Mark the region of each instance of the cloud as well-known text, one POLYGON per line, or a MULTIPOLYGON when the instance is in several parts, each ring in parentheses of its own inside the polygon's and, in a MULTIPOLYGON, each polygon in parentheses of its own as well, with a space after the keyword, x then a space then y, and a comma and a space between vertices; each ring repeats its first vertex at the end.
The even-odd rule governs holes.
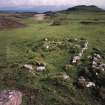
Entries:
POLYGON ((28 6, 28 7, 35 6, 39 6, 44 5, 42 6, 47 5, 68 5, 72 6, 79 5, 96 5, 102 7, 100 6, 104 6, 105 8, 105 0, 0 0, 0 7, 14 7, 25 6, 23 7, 28 6))

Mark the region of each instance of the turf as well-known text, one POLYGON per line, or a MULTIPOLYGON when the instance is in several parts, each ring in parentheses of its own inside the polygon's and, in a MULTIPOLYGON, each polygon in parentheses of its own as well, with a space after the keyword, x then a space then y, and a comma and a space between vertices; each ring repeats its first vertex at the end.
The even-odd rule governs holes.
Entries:
MULTIPOLYGON (((66 37, 80 38, 84 38, 88 40, 89 44, 89 47, 87 53, 89 54, 92 50, 93 48, 97 48, 102 50, 105 51, 105 13, 103 12, 73 12, 69 13, 59 13, 54 17, 45 21, 45 20, 41 22, 37 22, 33 17, 22 19, 22 20, 26 25, 27 23, 27 27, 20 28, 16 29, 8 29, 0 30, 0 63, 1 67, 0 82, 0 89, 9 88, 18 88, 20 89, 22 87, 30 89, 39 89, 40 91, 36 97, 37 97, 35 102, 33 101, 32 105, 97 105, 101 104, 97 100, 93 100, 93 96, 92 96, 90 91, 89 90, 85 90, 82 92, 73 86, 73 82, 77 75, 77 68, 73 67, 71 71, 66 73, 70 74, 71 79, 68 81, 56 81, 56 83, 52 81, 50 77, 55 75, 59 73, 65 72, 64 68, 63 68, 69 59, 69 53, 68 53, 64 50, 57 50, 50 52, 44 53, 46 52, 40 51, 34 51, 32 50, 33 46, 36 46, 38 42, 44 38, 58 39, 60 40, 66 37), (25 70, 21 70, 20 65, 30 62, 35 60, 36 59, 44 60, 47 63, 48 67, 48 72, 41 73, 37 74, 34 76, 27 71, 25 70), (60 25, 51 25, 51 24, 53 20, 60 21, 60 25), (91 22, 91 24, 81 24, 81 22, 91 22), (14 84, 13 86, 11 82, 11 80, 14 84), (15 82, 12 81, 14 80, 15 82)), ((23 105, 29 105, 29 101, 26 96, 24 96, 23 103, 23 105)))

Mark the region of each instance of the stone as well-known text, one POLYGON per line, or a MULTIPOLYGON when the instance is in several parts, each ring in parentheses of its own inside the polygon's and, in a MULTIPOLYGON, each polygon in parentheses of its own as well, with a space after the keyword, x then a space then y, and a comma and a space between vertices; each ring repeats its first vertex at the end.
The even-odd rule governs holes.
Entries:
POLYGON ((45 41, 48 41, 48 38, 45 38, 45 41))
POLYGON ((77 54, 77 55, 73 57, 72 63, 74 64, 78 64, 78 63, 83 55, 83 54, 88 47, 88 41, 86 39, 86 41, 83 48, 81 48, 81 52, 80 50, 79 54, 77 54))
POLYGON ((46 49, 49 49, 49 46, 47 44, 46 49))
POLYGON ((33 70, 33 66, 30 64, 26 64, 22 67, 24 67, 30 70, 33 70))
POLYGON ((93 61, 92 64, 93 65, 97 66, 97 62, 93 61))
POLYGON ((93 56, 92 63, 92 68, 96 70, 105 71, 105 64, 102 63, 101 60, 102 57, 98 54, 95 53, 93 56))
POLYGON ((38 71, 44 71, 45 70, 45 66, 37 66, 36 69, 38 71))
POLYGON ((98 53, 97 56, 97 58, 101 59, 101 57, 98 53))
POLYGON ((86 79, 82 76, 80 76, 77 81, 78 86, 81 87, 85 87, 86 85, 86 79))
POLYGON ((44 71, 46 68, 46 64, 44 63, 36 62, 36 71, 44 71))
POLYGON ((20 91, 12 90, 5 90, 1 92, 0 93, 0 105, 21 105, 22 103, 22 93, 20 91))
POLYGON ((83 53, 82 52, 78 54, 80 55, 78 56, 82 57, 83 53))
POLYGON ((74 64, 78 63, 79 60, 80 62, 80 56, 74 56, 72 63, 74 64))
POLYGON ((69 75, 65 74, 63 74, 63 79, 66 80, 70 78, 69 75))
POLYGON ((91 87, 95 87, 95 83, 93 82, 87 82, 86 86, 87 88, 91 87))

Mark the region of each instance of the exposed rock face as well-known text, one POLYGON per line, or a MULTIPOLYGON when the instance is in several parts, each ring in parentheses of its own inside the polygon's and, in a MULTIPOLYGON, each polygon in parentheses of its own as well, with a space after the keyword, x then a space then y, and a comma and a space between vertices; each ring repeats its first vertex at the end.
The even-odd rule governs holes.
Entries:
POLYGON ((14 90, 5 90, 1 92, 0 93, 0 105, 21 105, 22 101, 22 93, 18 91, 14 90))

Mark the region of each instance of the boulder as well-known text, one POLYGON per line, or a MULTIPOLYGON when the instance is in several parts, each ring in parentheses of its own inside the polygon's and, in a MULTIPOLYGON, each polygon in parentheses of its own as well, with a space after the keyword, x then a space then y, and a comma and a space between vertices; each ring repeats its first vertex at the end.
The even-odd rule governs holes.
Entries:
POLYGON ((46 67, 46 64, 43 62, 36 62, 36 71, 40 72, 41 71, 45 71, 46 67))
POLYGON ((78 63, 80 60, 81 59, 80 56, 74 56, 72 62, 72 64, 78 64, 78 63))
POLYGON ((30 70, 33 70, 33 66, 29 64, 25 64, 23 67, 30 70))
POLYGON ((12 90, 3 90, 5 91, 1 91, 0 94, 0 105, 21 105, 22 101, 22 93, 20 91, 12 90))
POLYGON ((87 88, 91 87, 95 87, 96 86, 94 82, 87 82, 86 86, 87 88))
POLYGON ((80 87, 83 87, 83 89, 86 85, 86 79, 82 76, 80 76, 77 81, 77 85, 80 87))
POLYGON ((68 80, 70 78, 69 75, 65 74, 62 75, 62 76, 64 80, 68 80))

